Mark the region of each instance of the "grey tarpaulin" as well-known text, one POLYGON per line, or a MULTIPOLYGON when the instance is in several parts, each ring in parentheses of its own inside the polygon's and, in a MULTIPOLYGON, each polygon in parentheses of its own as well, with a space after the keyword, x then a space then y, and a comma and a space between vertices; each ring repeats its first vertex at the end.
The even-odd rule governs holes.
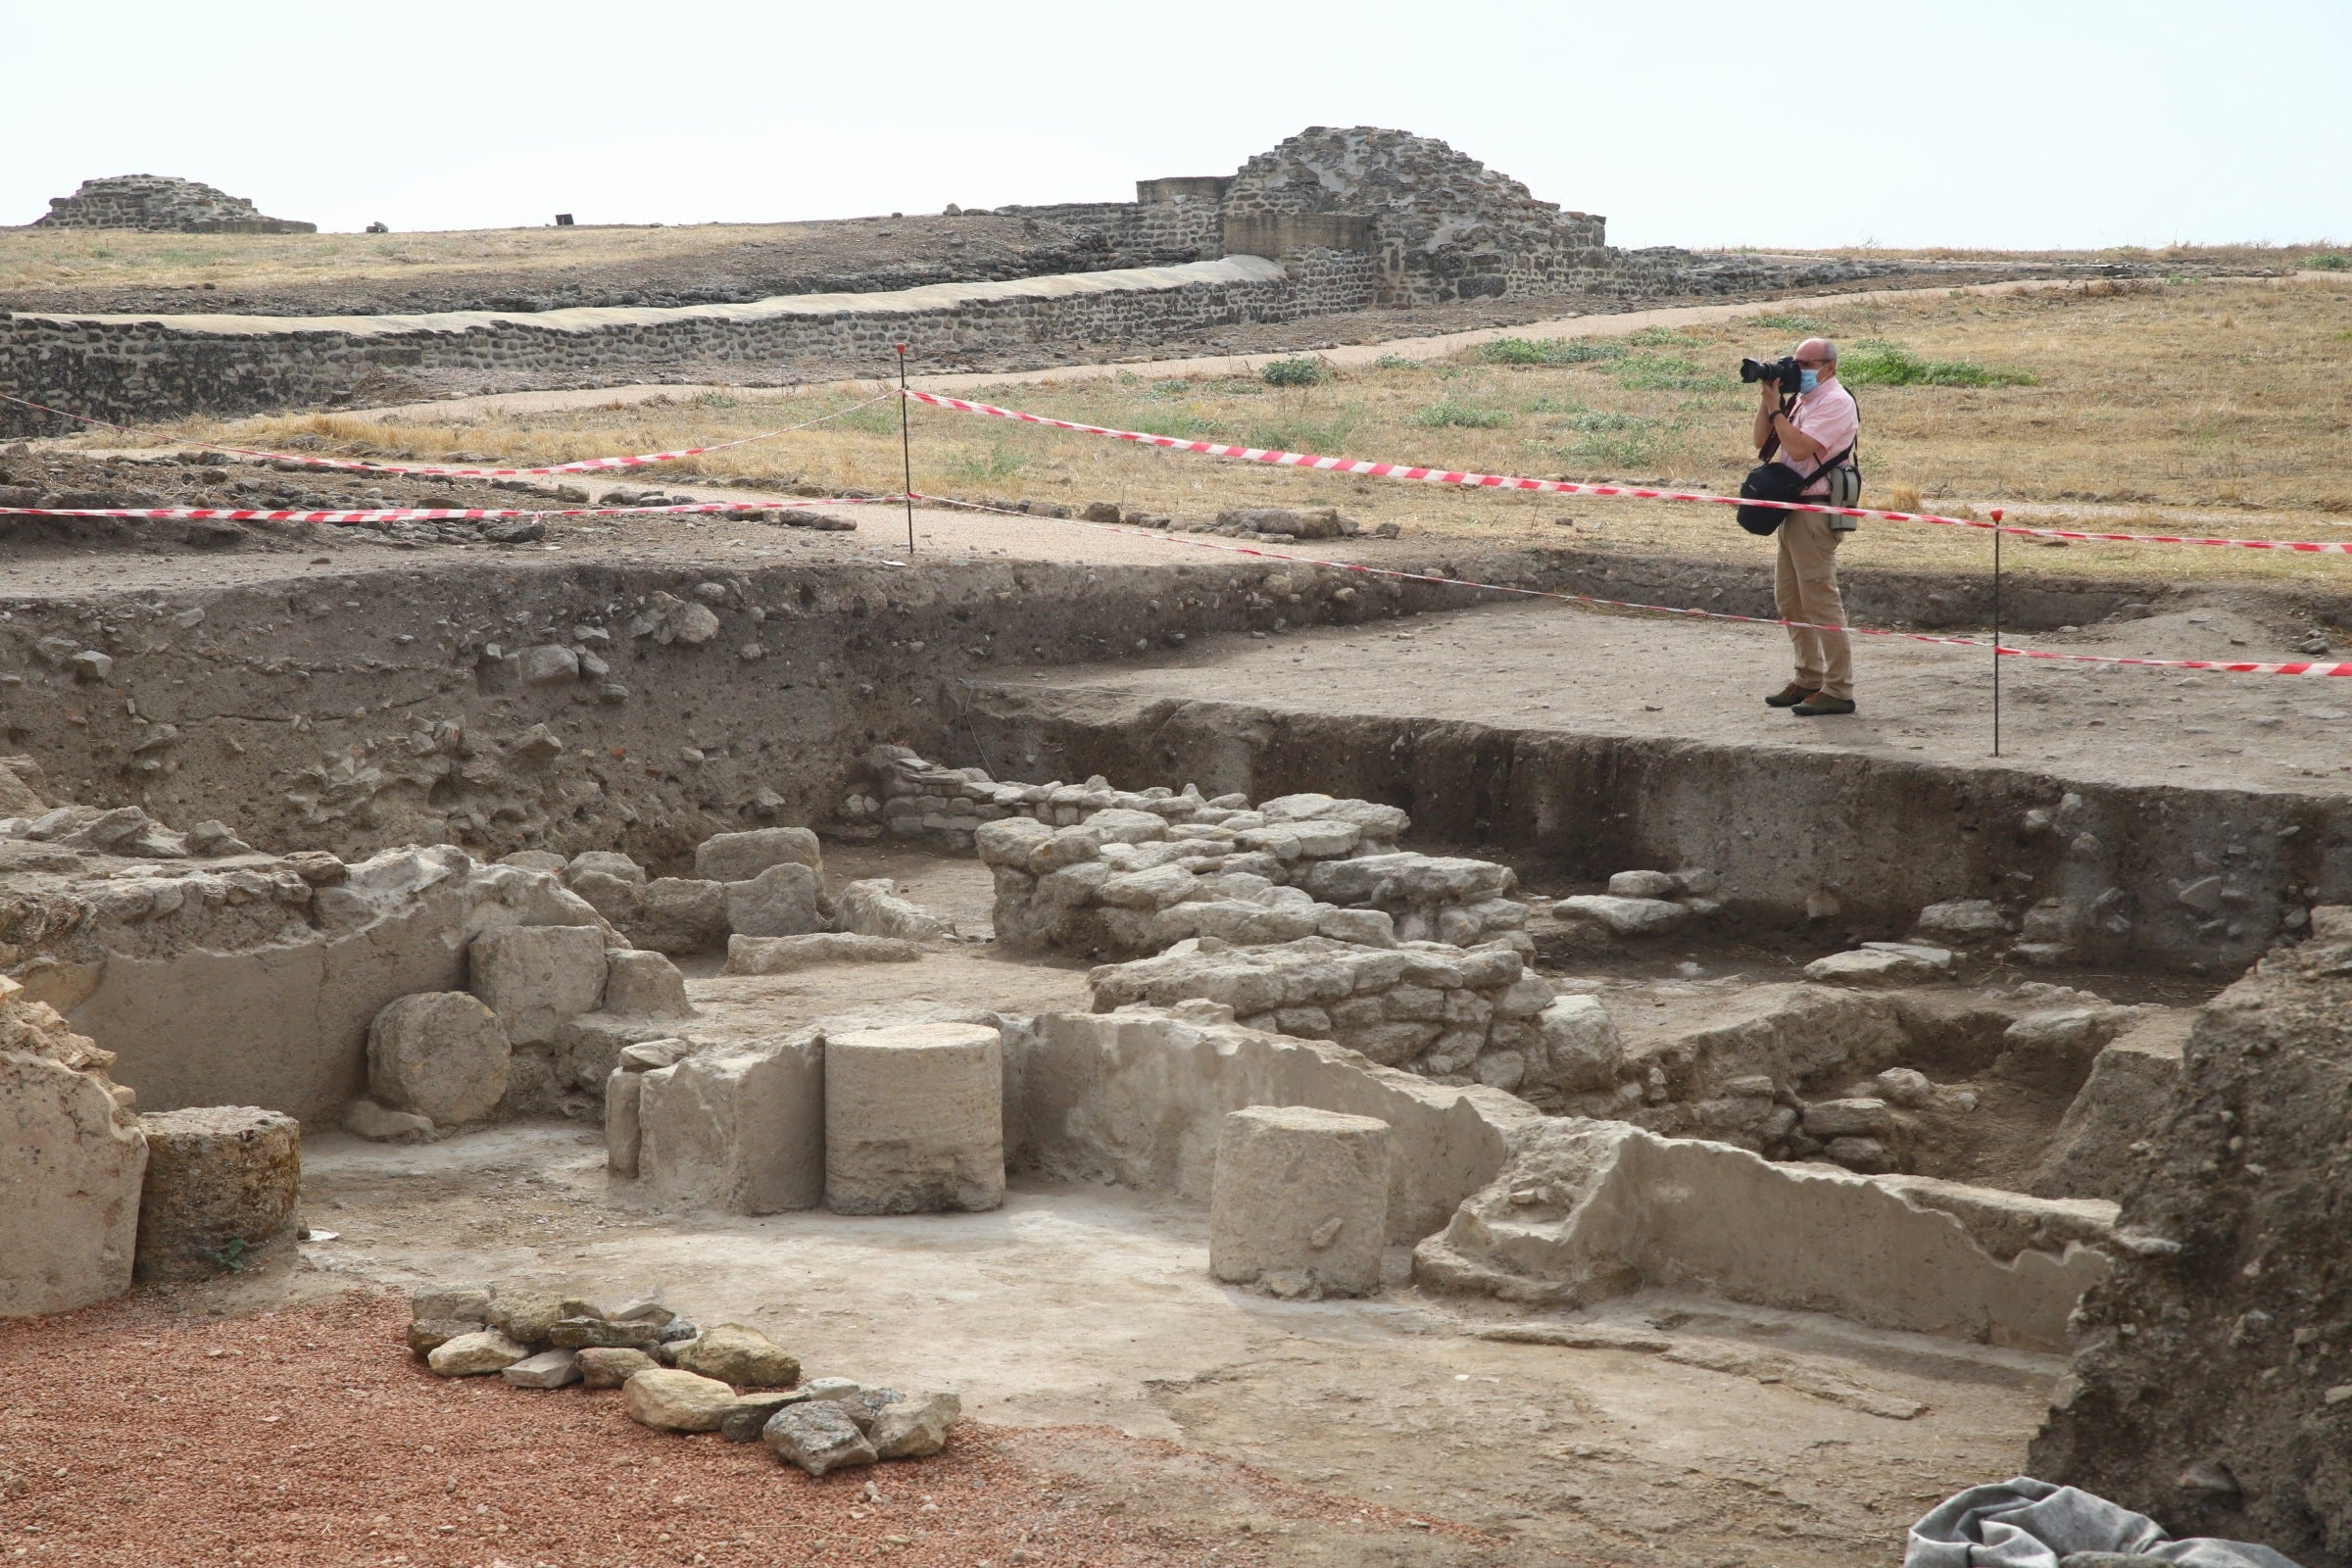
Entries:
POLYGON ((2076 1553, 2110 1553, 2200 1568, 2298 1568, 2292 1560, 2265 1545, 2212 1539, 2174 1540, 2152 1520, 2085 1492, 2020 1476, 2006 1482, 1971 1488, 1944 1501, 1910 1529, 1903 1568, 2058 1568, 2064 1558, 2076 1553))

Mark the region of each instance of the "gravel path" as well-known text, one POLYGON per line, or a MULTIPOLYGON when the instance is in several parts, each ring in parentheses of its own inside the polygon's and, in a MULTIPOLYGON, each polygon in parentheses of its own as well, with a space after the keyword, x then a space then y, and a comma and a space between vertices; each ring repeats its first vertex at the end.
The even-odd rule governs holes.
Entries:
MULTIPOLYGON (((396 1564, 418 1568, 731 1568, 822 1562, 924 1565, 1084 1564, 1091 1568, 1199 1561, 1211 1543, 1115 1497, 1080 1497, 1070 1476, 1173 1467, 1188 1493, 1213 1494, 1242 1517, 1306 1524, 1334 1510, 1248 1472, 1100 1431, 1012 1432, 967 1421, 942 1456, 809 1480, 761 1446, 653 1432, 628 1420, 615 1393, 513 1391, 496 1378, 439 1380, 400 1346, 408 1311, 395 1298, 355 1293, 253 1317, 209 1317, 148 1291, 105 1308, 0 1327, 0 1556, 86 1568, 153 1568, 160 1564, 396 1564)), ((1276 1561, 1247 1538, 1218 1551, 1217 1562, 1276 1561)))

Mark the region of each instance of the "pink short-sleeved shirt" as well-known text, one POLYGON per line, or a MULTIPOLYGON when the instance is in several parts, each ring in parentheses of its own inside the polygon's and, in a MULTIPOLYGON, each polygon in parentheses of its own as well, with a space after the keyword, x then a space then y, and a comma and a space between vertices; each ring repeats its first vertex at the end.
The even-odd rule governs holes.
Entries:
MULTIPOLYGON (((1814 473, 1820 461, 1836 457, 1852 445, 1858 433, 1858 410, 1850 394, 1838 382, 1833 381, 1798 396, 1788 416, 1792 425, 1822 445, 1821 459, 1796 461, 1785 455, 1777 460, 1803 475, 1814 473)), ((1809 486, 1801 493, 1808 496, 1829 494, 1826 480, 1809 486)))

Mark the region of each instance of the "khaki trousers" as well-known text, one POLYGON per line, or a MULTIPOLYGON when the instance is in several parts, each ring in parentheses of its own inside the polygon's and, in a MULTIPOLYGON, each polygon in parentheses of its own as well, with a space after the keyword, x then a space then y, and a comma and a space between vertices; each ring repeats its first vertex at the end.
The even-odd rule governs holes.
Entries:
MULTIPOLYGON (((1836 577, 1836 552, 1844 534, 1830 528, 1828 516, 1817 513, 1789 513, 1777 534, 1776 605, 1781 618, 1841 629, 1845 623, 1841 598, 1836 577)), ((1795 657, 1795 681, 1802 687, 1817 689, 1827 696, 1850 701, 1853 695, 1850 640, 1843 629, 1824 632, 1793 625, 1788 630, 1795 657)))

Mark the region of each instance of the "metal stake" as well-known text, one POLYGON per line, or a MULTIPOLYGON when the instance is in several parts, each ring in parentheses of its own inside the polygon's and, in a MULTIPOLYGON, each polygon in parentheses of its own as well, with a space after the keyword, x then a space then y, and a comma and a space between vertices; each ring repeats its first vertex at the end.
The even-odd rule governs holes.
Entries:
POLYGON ((1990 515, 1995 525, 1993 536, 1994 570, 1993 581, 1992 755, 1997 759, 2001 754, 2000 708, 2002 653, 2000 648, 2003 612, 2003 599, 2002 533, 1999 526, 2003 516, 2002 509, 1991 509, 1990 515))
POLYGON ((903 490, 906 507, 908 554, 911 558, 915 550, 915 541, 912 500, 909 415, 906 393, 906 364, 907 344, 894 344, 897 353, 901 405, 904 485, 903 490))

